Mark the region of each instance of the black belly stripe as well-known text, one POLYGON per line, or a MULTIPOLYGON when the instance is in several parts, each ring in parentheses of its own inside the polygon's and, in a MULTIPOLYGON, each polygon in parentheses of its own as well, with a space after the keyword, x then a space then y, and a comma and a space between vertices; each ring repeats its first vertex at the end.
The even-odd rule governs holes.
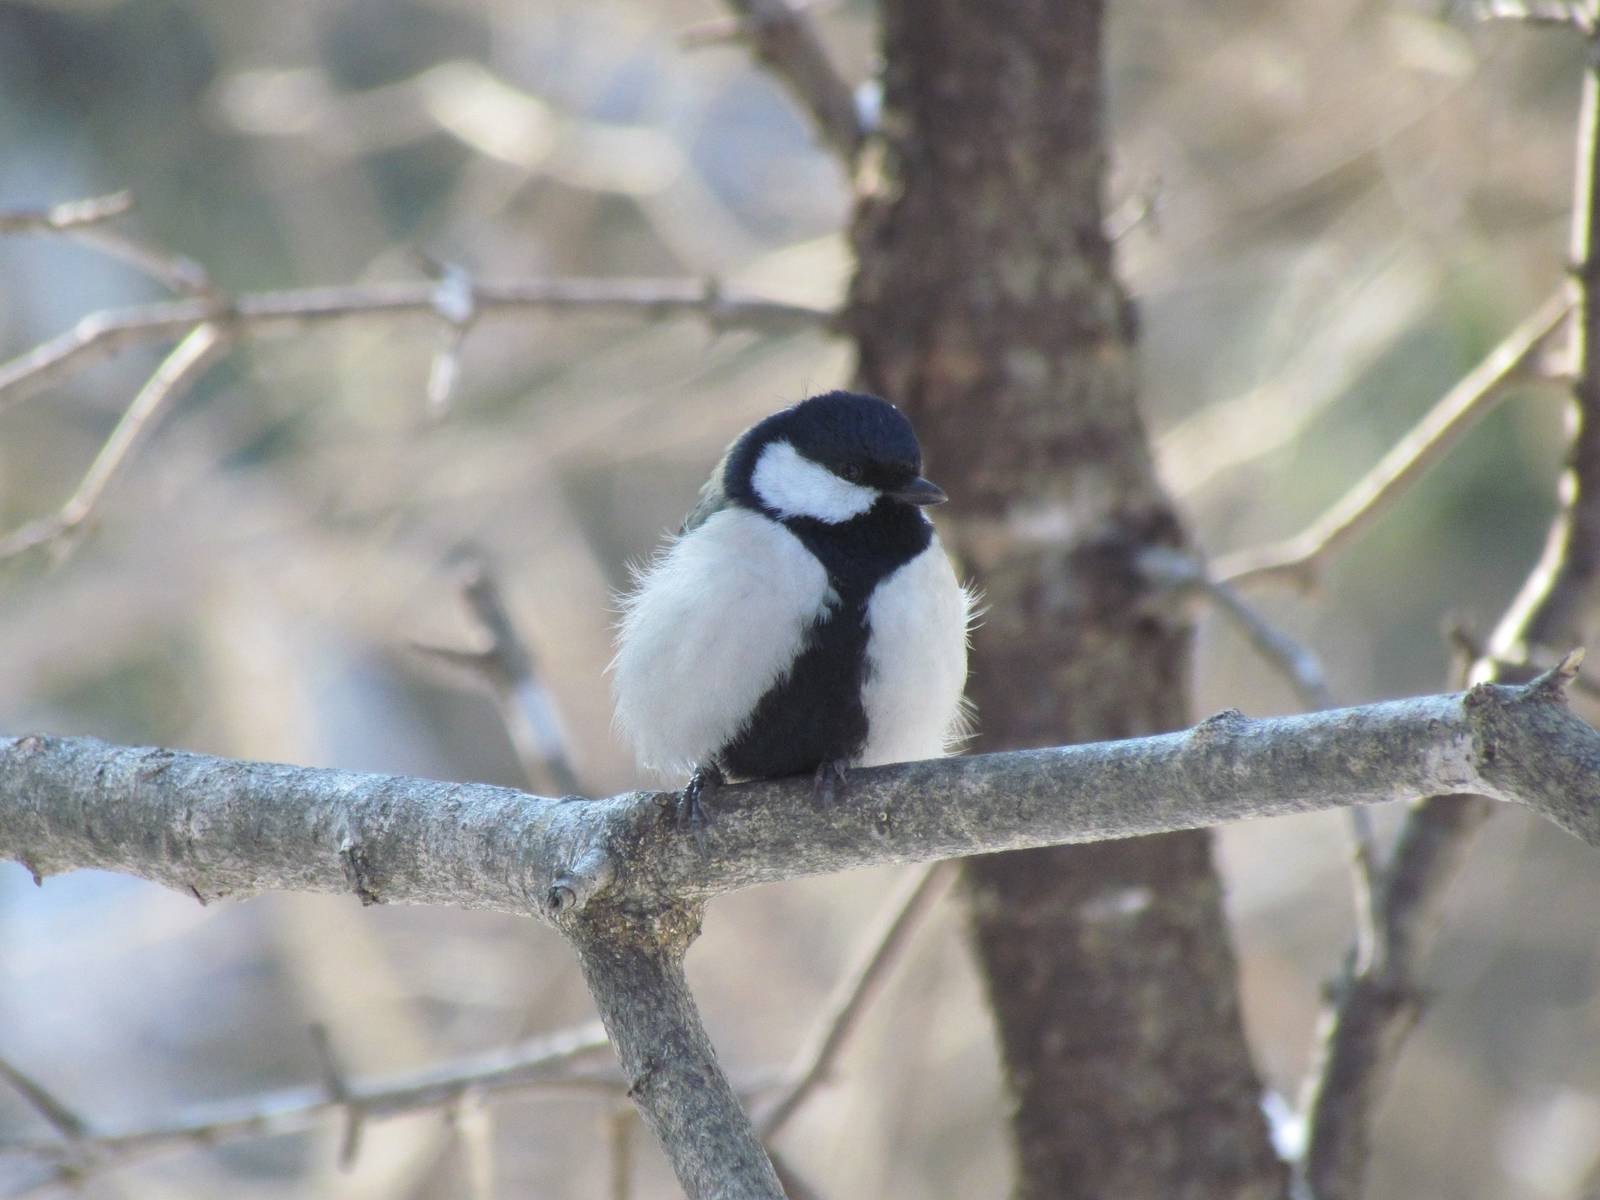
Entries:
POLYGON ((805 519, 784 522, 825 566, 838 600, 818 623, 790 671, 762 697, 746 727, 715 755, 719 766, 734 778, 774 777, 812 771, 825 761, 854 758, 865 746, 869 732, 867 715, 861 702, 869 635, 868 604, 876 584, 927 548, 933 529, 920 512, 901 503, 882 500, 866 514, 840 526, 805 519))

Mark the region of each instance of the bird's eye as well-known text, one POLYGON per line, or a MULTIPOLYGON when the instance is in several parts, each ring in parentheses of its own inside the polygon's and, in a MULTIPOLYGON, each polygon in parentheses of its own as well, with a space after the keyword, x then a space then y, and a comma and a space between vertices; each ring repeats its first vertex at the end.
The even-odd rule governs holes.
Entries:
POLYGON ((860 483, 864 476, 864 470, 859 464, 850 463, 842 466, 839 473, 844 479, 852 483, 860 483))

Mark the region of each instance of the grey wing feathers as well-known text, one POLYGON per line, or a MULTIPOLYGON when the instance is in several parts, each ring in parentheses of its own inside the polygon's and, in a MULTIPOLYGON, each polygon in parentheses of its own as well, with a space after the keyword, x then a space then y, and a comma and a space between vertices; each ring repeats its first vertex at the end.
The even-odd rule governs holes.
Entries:
POLYGON ((728 507, 729 502, 722 484, 724 468, 727 456, 725 455, 708 480, 702 487, 699 500, 686 517, 679 532, 680 536, 690 532, 702 524, 714 514, 728 507))

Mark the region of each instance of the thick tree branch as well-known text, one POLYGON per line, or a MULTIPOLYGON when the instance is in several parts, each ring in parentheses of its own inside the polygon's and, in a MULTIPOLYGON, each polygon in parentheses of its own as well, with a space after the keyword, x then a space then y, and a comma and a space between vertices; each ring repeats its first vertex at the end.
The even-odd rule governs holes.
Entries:
POLYGON ((700 928, 700 905, 663 903, 645 915, 601 901, 590 906, 571 923, 571 939, 628 1083, 628 1092, 665 1150, 689 1197, 727 1197, 742 1200, 784 1200, 784 1192, 739 1098, 721 1070, 681 968, 684 955, 700 928))
POLYGON ((671 794, 635 792, 595 801, 545 799, 504 788, 230 760, 167 750, 123 748, 90 739, 37 736, 0 739, 0 851, 40 876, 85 867, 119 870, 207 899, 281 889, 353 893, 368 903, 435 903, 540 915, 563 926, 591 901, 695 900, 753 885, 884 863, 918 862, 1021 847, 1096 841, 1435 794, 1473 793, 1530 807, 1592 845, 1600 846, 1600 735, 1567 709, 1560 692, 1578 657, 1570 654, 1560 667, 1525 686, 1483 685, 1468 691, 1260 721, 1224 712, 1185 732, 1113 742, 946 759, 852 771, 849 803, 819 811, 804 780, 777 780, 727 787, 702 838, 683 837, 671 821, 671 794))
POLYGON ((877 863, 925 861, 998 850, 1125 837, 1435 793, 1478 793, 1531 808, 1600 847, 1600 734, 1568 711, 1563 693, 1581 658, 1576 652, 1533 682, 1258 722, 1230 710, 1182 734, 931 761, 852 771, 849 802, 821 811, 810 802, 810 780, 780 780, 726 788, 702 837, 677 829, 670 794, 629 793, 597 801, 544 799, 507 789, 248 762, 45 736, 0 739, 0 851, 42 876, 83 866, 120 870, 206 898, 280 889, 355 893, 362 901, 442 903, 538 914, 573 942, 637 1102, 691 1196, 783 1196, 758 1138, 718 1066, 683 979, 681 964, 705 897, 751 885, 877 863))

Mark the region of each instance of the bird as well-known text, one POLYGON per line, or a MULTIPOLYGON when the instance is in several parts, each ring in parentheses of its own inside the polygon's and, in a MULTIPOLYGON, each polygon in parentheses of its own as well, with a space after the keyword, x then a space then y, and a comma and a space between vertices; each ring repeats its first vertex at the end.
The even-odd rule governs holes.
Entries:
POLYGON ((963 698, 974 596, 959 580, 924 509, 947 500, 943 490, 922 475, 922 452, 911 423, 898 408, 877 396, 838 390, 811 397, 759 420, 730 443, 678 533, 635 573, 632 590, 621 598, 612 676, 616 726, 631 743, 642 768, 691 778, 679 802, 679 820, 696 825, 705 820, 704 803, 721 783, 813 773, 813 798, 822 806, 835 803, 849 768, 943 756, 968 735, 970 709, 963 698))

